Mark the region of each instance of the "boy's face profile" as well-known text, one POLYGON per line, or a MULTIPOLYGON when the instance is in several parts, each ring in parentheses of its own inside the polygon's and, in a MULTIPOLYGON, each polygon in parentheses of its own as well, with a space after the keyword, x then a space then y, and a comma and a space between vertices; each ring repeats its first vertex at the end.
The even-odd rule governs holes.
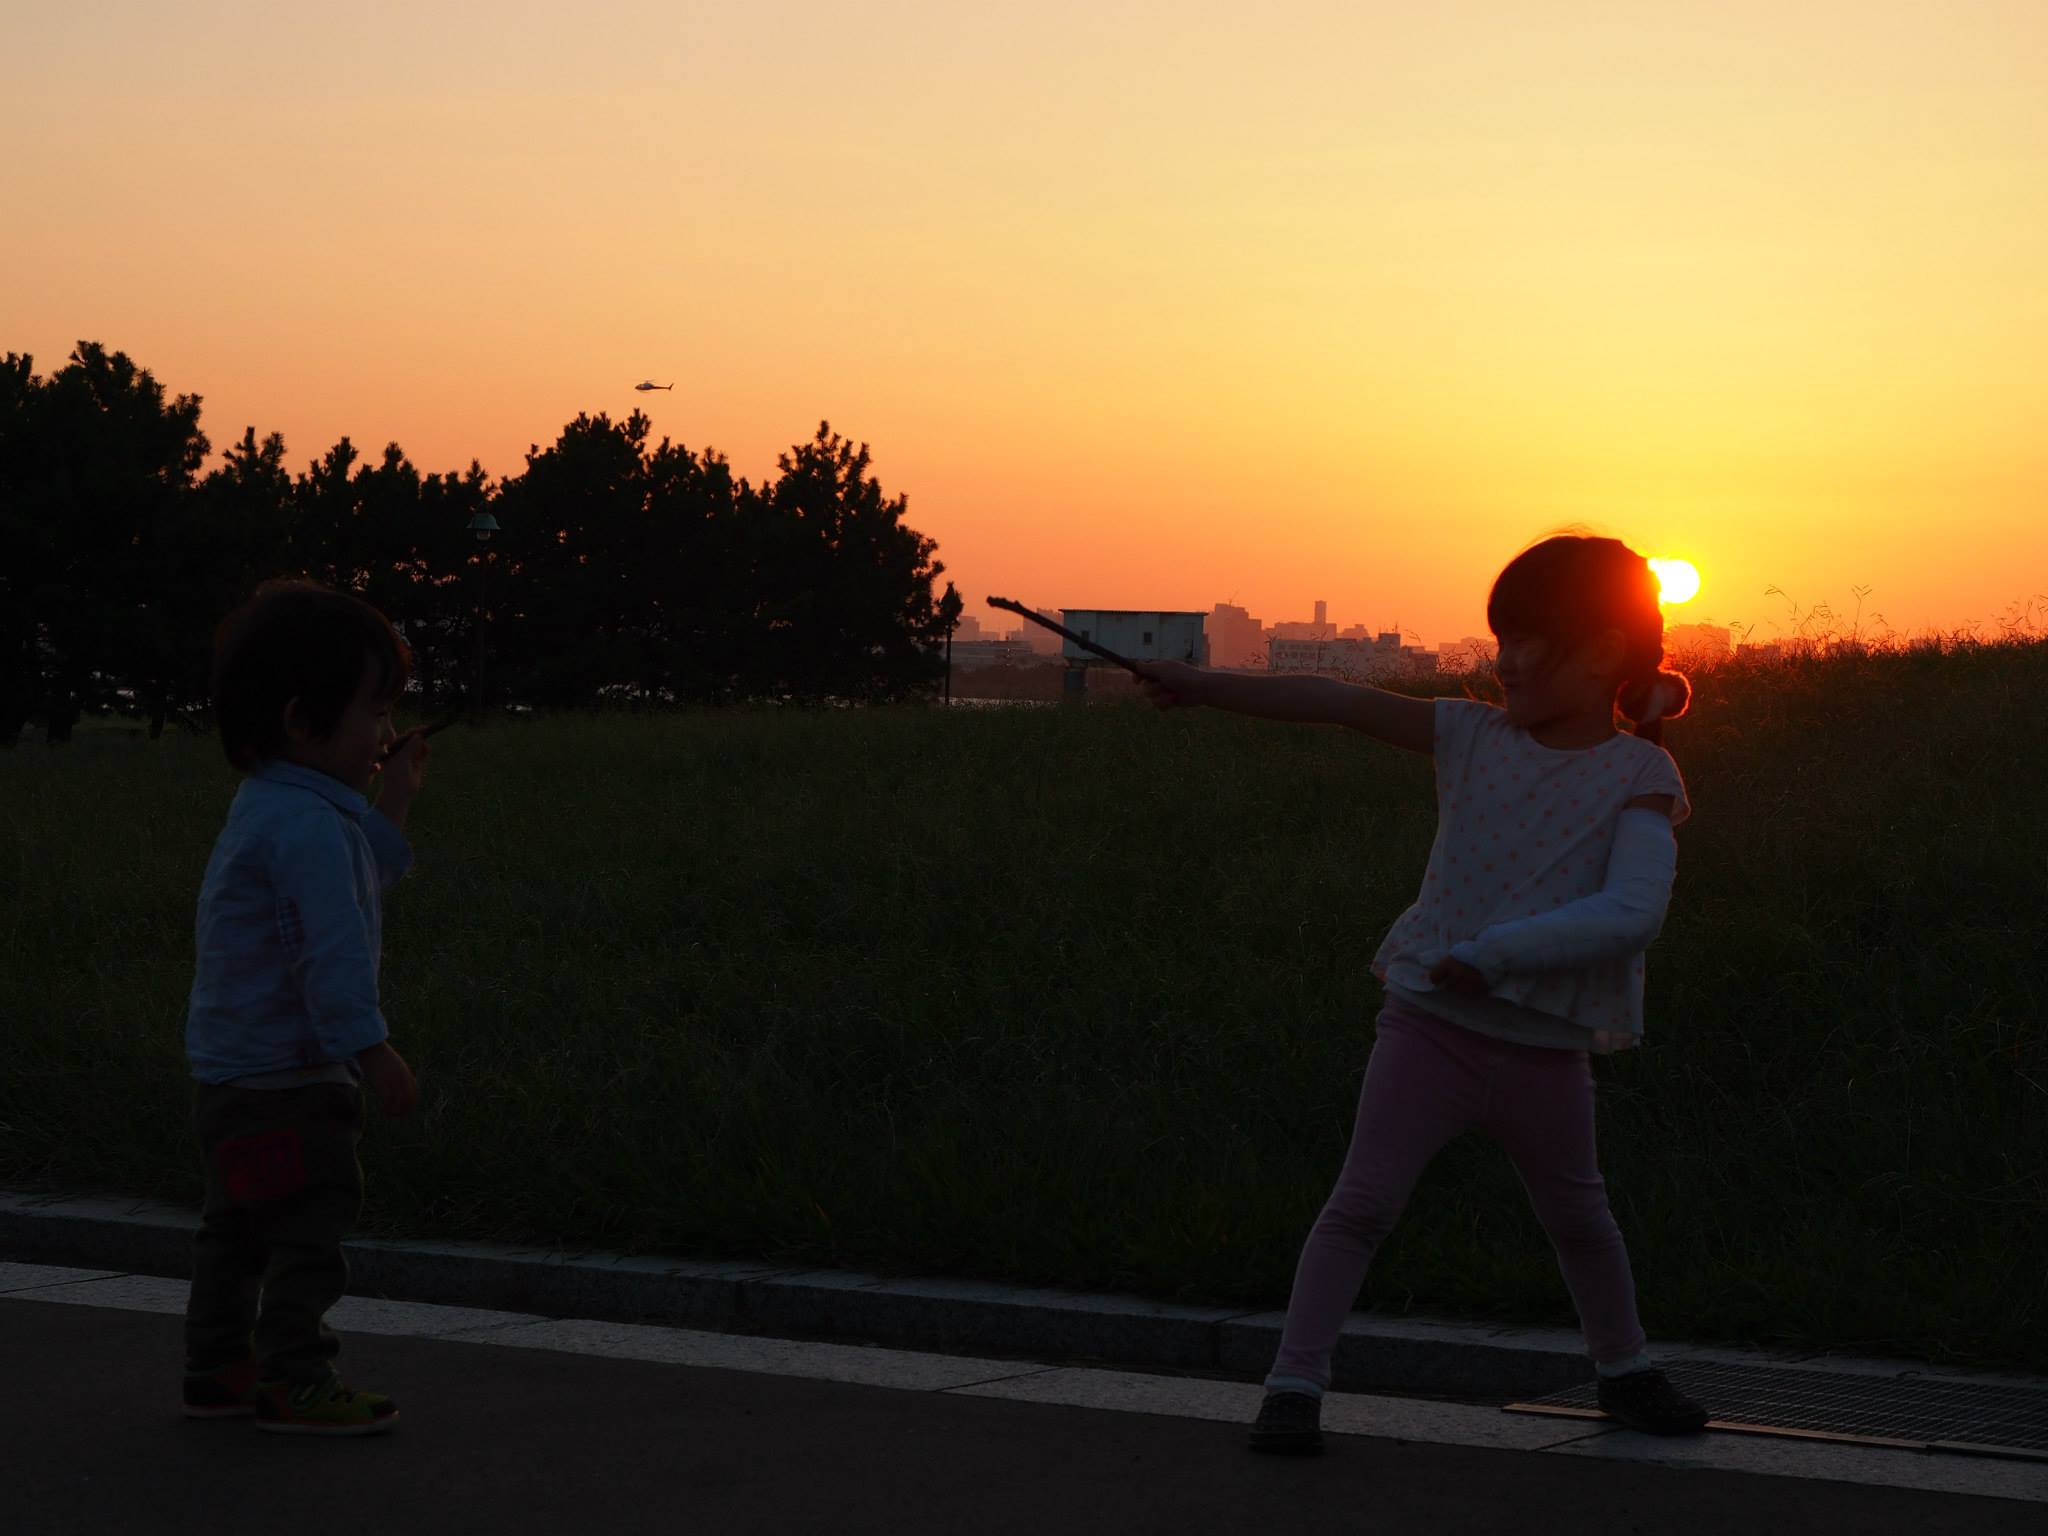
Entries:
POLYGON ((361 793, 366 793, 378 773, 383 752, 397 736, 392 721, 392 700, 381 693, 379 668, 366 662, 361 683, 330 734, 324 738, 314 737, 300 701, 295 698, 285 708, 286 758, 296 764, 323 772, 361 793))

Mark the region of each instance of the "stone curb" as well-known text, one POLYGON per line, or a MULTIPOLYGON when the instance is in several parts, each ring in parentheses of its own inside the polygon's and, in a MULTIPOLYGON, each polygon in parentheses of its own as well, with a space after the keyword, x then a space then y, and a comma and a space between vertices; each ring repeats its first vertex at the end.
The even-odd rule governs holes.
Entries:
MULTIPOLYGON (((575 1318, 848 1339, 903 1348, 1215 1371, 1257 1378, 1269 1368, 1278 1345, 1283 1315, 1165 1304, 1136 1297, 1068 1292, 968 1280, 890 1278, 853 1272, 519 1248, 464 1242, 399 1242, 356 1238, 347 1242, 352 1294, 575 1318)), ((1500 1401, 1538 1397, 1589 1381, 1593 1373, 1578 1332, 1353 1315, 1332 1361, 1335 1391, 1400 1392, 1500 1401)), ((173 1276, 188 1274, 196 1213, 160 1202, 0 1192, 0 1259, 75 1264, 173 1276)), ((1660 1356, 1757 1364, 1828 1363, 1813 1354, 1663 1348, 1660 1356)), ((1839 1368, 1920 1374, 1910 1362, 1840 1362, 1839 1368)))

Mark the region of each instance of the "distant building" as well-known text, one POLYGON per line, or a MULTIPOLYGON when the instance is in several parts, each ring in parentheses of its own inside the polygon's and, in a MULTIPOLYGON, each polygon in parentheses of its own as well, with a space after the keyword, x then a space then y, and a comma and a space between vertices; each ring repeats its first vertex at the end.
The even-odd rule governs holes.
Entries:
POLYGON ((1733 653, 1733 637, 1730 628, 1707 623, 1668 625, 1665 635, 1665 652, 1675 660, 1696 665, 1707 664, 1728 659, 1733 653))
POLYGON ((1439 654, 1431 648, 1404 644, 1400 633, 1388 631, 1366 638, 1306 639, 1276 635, 1269 643, 1268 668, 1275 673, 1302 673, 1342 677, 1361 681, 1433 674, 1438 670, 1439 654))
POLYGON ((1313 604, 1314 619, 1307 621, 1281 621, 1274 624, 1268 633, 1268 638, 1278 638, 1302 640, 1328 640, 1336 638, 1336 627, 1329 621, 1327 601, 1318 599, 1313 604))
MULTIPOLYGON (((1062 621, 1066 627, 1131 660, 1177 660, 1205 666, 1209 659, 1209 646, 1204 630, 1205 613, 1184 611, 1093 610, 1062 609, 1062 621)), ((1062 655, 1072 664, 1102 664, 1098 657, 1069 641, 1062 644, 1062 655)))
POLYGON ((1493 639, 1467 636, 1453 642, 1446 642, 1440 648, 1440 664, 1443 671, 1459 674, 1484 670, 1492 665, 1498 652, 1497 643, 1493 639))
POLYGON ((1299 640, 1330 640, 1336 638, 1335 628, 1326 622, 1300 621, 1281 621, 1272 626, 1270 633, 1272 637, 1299 640))
MULTIPOLYGON (((1065 643, 1062 637, 1037 625, 1025 624, 1020 631, 1024 643, 1036 656, 1047 657, 1058 655, 1065 643)), ((1049 609, 1038 609, 1039 616, 1055 621, 1060 622, 1060 611, 1049 609)))
MULTIPOLYGON (((957 620, 952 636, 956 664, 961 660, 963 646, 993 646, 1008 647, 1041 658, 1056 654, 1064 642, 1058 635, 1037 625, 1023 623, 1008 631, 998 631, 978 618, 964 614, 957 620)), ((1055 622, 1060 621, 1057 610, 1038 609, 1040 615, 1055 622)), ((997 652, 974 651, 967 654, 983 659, 997 652)))
POLYGON ((951 649, 952 664, 956 671, 964 672, 990 666, 1024 666, 1044 659, 1014 635, 1003 639, 988 637, 967 641, 955 640, 951 649))
POLYGON ((1210 665, 1227 668, 1258 668, 1266 665, 1268 634, 1264 626, 1241 606, 1218 603, 1208 616, 1206 630, 1209 645, 1210 665))

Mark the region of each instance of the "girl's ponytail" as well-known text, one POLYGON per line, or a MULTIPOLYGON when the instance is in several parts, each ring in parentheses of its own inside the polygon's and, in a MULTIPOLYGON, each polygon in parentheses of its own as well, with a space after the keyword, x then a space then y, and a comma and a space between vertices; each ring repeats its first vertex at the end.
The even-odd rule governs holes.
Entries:
POLYGON ((1634 724, 1634 734, 1653 743, 1661 743, 1662 722, 1685 715, 1691 699, 1691 687, 1686 675, 1659 667, 1621 689, 1618 702, 1621 713, 1634 724))

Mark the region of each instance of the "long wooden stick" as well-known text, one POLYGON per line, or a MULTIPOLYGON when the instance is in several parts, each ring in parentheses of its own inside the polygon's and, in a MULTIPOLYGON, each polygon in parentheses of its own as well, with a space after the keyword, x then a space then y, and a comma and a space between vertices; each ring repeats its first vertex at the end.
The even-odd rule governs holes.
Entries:
POLYGON ((989 606, 1008 610, 1061 636, 1100 657, 1123 668, 1142 680, 1147 679, 1147 674, 1131 661, 1065 626, 1049 619, 1013 600, 999 597, 990 597, 985 600, 989 606))
POLYGON ((387 762, 414 736, 428 737, 460 721, 460 714, 447 717, 425 727, 408 731, 400 735, 391 745, 380 758, 380 762, 387 762))

